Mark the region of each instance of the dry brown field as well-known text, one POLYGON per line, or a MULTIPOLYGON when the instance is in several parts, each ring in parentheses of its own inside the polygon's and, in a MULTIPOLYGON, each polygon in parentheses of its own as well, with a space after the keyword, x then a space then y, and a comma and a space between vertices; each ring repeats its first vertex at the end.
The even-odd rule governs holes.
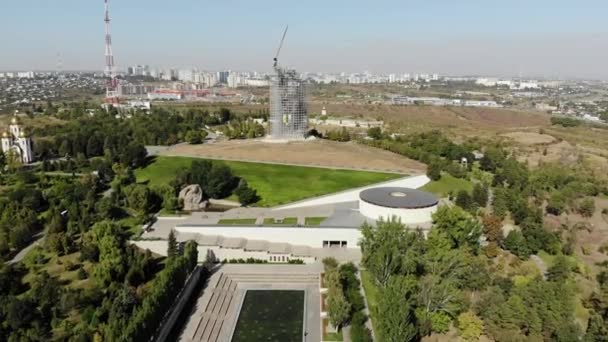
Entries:
POLYGON ((337 168, 368 170, 414 174, 424 173, 426 169, 425 165, 416 161, 385 151, 351 142, 343 143, 324 140, 318 140, 302 142, 278 143, 270 143, 257 139, 255 140, 236 140, 197 145, 182 144, 173 146, 160 154, 164 155, 198 157, 259 162, 263 162, 337 168))

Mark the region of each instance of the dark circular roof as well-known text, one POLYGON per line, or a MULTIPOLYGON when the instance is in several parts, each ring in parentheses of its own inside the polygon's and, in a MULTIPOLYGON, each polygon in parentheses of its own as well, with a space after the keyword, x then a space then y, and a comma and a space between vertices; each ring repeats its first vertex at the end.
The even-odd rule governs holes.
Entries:
POLYGON ((432 194, 420 190, 398 187, 379 187, 365 190, 360 193, 360 199, 365 202, 376 205, 385 207, 407 209, 425 208, 434 206, 438 204, 438 199, 432 194))

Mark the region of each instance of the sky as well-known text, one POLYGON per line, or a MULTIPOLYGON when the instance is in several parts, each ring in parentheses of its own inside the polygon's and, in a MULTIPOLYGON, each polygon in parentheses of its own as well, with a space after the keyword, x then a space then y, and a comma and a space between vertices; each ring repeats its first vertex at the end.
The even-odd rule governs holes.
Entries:
MULTIPOLYGON (((315 72, 438 73, 444 75, 478 75, 608 79, 608 0, 513 0, 499 1, 477 0, 298 0, 110 0, 114 56, 119 71, 133 64, 147 64, 153 67, 164 67, 269 71, 284 27, 288 24, 289 30, 280 58, 280 63, 303 72, 315 72)), ((104 62, 103 0, 0 0, 0 70, 56 70, 60 58, 64 70, 102 70, 104 62)))

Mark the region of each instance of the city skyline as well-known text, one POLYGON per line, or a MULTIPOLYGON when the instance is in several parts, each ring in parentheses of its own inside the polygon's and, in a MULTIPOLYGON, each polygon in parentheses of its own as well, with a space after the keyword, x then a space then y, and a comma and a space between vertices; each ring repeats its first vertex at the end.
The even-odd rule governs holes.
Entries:
MULTIPOLYGON (((206 3, 186 0, 175 3, 133 0, 128 2, 110 1, 116 68, 124 71, 129 65, 146 64, 156 67, 199 67, 211 70, 231 69, 270 72, 274 53, 284 25, 290 23, 290 30, 281 58, 282 63, 304 72, 360 72, 366 70, 378 73, 401 72, 434 72, 446 75, 481 75, 608 79, 608 68, 603 67, 608 55, 608 27, 601 18, 608 5, 599 1, 582 1, 575 5, 566 1, 537 1, 533 4, 517 1, 490 7, 478 1, 465 1, 454 4, 443 1, 423 3, 384 1, 374 6, 358 1, 338 1, 327 4, 315 1, 304 4, 288 4, 270 1, 261 6, 242 1, 226 1, 219 3, 206 3)), ((60 57, 63 70, 84 70, 99 71, 103 69, 103 2, 95 3, 70 0, 59 0, 50 4, 37 0, 26 0, 13 3, 0 3, 0 11, 13 14, 1 22, 4 51, 0 63, 0 70, 56 70, 60 57)))

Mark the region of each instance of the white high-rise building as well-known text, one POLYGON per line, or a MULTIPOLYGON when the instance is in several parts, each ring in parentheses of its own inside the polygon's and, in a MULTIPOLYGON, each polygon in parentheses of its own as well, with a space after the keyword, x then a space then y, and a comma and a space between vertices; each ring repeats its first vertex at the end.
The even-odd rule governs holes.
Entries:
POLYGON ((240 78, 237 73, 233 72, 232 72, 228 75, 227 79, 227 83, 229 88, 237 88, 239 85, 240 78))
POLYGON ((12 151, 14 157, 24 164, 28 164, 32 162, 34 158, 33 157, 31 139, 21 126, 17 117, 15 115, 12 119, 8 132, 4 132, 1 140, 2 152, 6 154, 12 151))

